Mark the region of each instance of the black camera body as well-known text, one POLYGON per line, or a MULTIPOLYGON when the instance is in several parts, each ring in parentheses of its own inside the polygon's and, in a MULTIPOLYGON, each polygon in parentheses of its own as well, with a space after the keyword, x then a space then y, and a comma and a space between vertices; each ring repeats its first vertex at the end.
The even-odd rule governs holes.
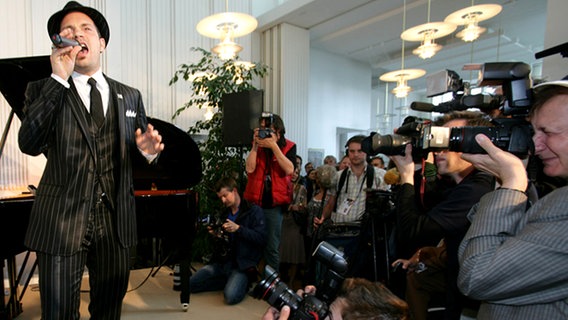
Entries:
MULTIPOLYGON (((413 159, 424 158, 430 151, 445 150, 468 153, 486 153, 475 141, 475 135, 482 133, 488 136, 493 143, 501 149, 512 153, 521 158, 526 157, 534 148, 532 140, 532 127, 525 119, 532 105, 532 91, 530 87, 530 66, 520 62, 509 62, 505 63, 486 63, 481 66, 479 85, 498 85, 502 87, 504 99, 493 100, 488 104, 495 107, 495 101, 499 101, 502 113, 507 118, 496 118, 491 121, 495 125, 491 127, 459 127, 451 128, 432 126, 430 121, 423 121, 412 123, 397 129, 397 134, 387 135, 380 135, 374 132, 362 142, 362 150, 369 155, 380 153, 388 155, 404 155, 405 146, 410 143, 413 147, 413 159)), ((470 102, 477 101, 483 101, 470 96, 462 96, 458 103, 447 103, 444 108, 431 110, 448 112, 456 110, 466 110, 462 107, 465 101, 470 101, 465 105, 469 107, 477 107, 470 102), (455 108, 448 108, 448 106, 455 106, 455 108)), ((486 110, 487 105, 480 102, 480 109, 486 110)))
POLYGON ((211 231, 213 252, 213 259, 218 261, 222 261, 228 259, 231 251, 231 247, 229 239, 229 234, 222 229, 223 221, 220 216, 213 216, 209 214, 199 219, 199 223, 206 228, 211 231))
POLYGON ((480 133, 484 134, 490 138, 494 145, 503 150, 514 154, 520 158, 526 157, 533 148, 532 131, 530 124, 523 119, 515 118, 499 118, 491 120, 495 127, 457 127, 451 128, 450 133, 449 150, 459 152, 475 154, 486 152, 475 141, 475 135, 480 133))
POLYGON ((274 131, 272 129, 268 128, 259 128, 258 133, 258 135, 259 139, 263 139, 271 137, 271 135, 274 131))
POLYGON ((272 306, 280 310, 285 304, 291 308, 290 319, 324 319, 329 313, 329 306, 336 297, 348 270, 348 264, 341 251, 324 241, 322 241, 315 250, 312 256, 322 263, 327 269, 320 283, 316 284, 317 288, 316 295, 308 295, 300 296, 293 292, 285 283, 281 282, 277 272, 267 265, 265 268, 266 278, 261 281, 253 290, 251 295, 255 298, 265 300, 272 306))
POLYGON ((271 134, 275 132, 271 129, 271 127, 274 121, 273 120, 273 114, 268 112, 262 112, 261 116, 258 123, 262 123, 262 120, 264 120, 264 124, 263 127, 259 128, 258 133, 258 135, 259 139, 263 139, 271 137, 271 134))

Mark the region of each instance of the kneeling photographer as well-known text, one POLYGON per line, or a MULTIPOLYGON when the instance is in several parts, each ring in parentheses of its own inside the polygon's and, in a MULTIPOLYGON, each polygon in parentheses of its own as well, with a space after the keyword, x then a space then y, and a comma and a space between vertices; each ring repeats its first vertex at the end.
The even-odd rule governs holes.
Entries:
MULTIPOLYGON (((258 273, 256 267, 261 258, 266 239, 266 228, 264 215, 260 207, 249 203, 240 197, 236 181, 232 178, 223 178, 214 186, 218 196, 227 209, 221 225, 210 228, 210 232, 220 244, 226 241, 225 248, 217 248, 210 262, 190 277, 190 293, 209 291, 224 290, 225 302, 230 305, 241 302, 248 291, 250 283, 256 280, 258 273)), ((187 311, 187 305, 182 305, 183 309, 187 311)))

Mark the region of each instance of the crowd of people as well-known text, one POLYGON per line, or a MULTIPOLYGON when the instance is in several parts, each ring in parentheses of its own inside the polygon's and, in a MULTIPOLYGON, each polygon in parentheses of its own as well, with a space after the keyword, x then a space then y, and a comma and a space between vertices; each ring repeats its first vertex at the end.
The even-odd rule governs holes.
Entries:
MULTIPOLYGON (((301 176, 302 160, 293 141, 286 139, 284 121, 276 114, 262 113, 246 162, 247 185, 242 191, 231 176, 218 181, 215 191, 226 209, 219 230, 210 229, 212 236, 225 244, 226 251, 220 251, 189 279, 191 293, 222 289, 227 305, 241 302, 254 283, 264 276, 258 266, 264 264, 281 273, 283 279, 296 289, 320 282, 322 269, 310 255, 322 240, 337 248, 350 263, 350 270, 329 307, 332 319, 427 319, 433 302, 444 309, 442 319, 459 319, 465 308, 478 311, 478 319, 568 319, 568 276, 562 267, 568 259, 568 232, 567 189, 563 183, 555 188, 538 188, 539 180, 529 180, 523 159, 499 148, 485 134, 476 134, 474 140, 486 153, 468 154, 441 148, 417 158, 413 144, 406 145, 402 155, 385 155, 372 156, 362 149, 365 136, 353 136, 345 143, 345 157, 326 156, 321 167, 309 162, 304 165, 305 175, 301 176), (369 244, 369 204, 374 196, 369 190, 389 192, 393 205, 388 207, 393 229, 372 240, 387 244, 386 261, 403 272, 401 281, 391 281, 389 270, 384 278, 372 279, 355 267, 368 266, 369 244)), ((129 274, 129 248, 136 244, 134 198, 132 190, 132 158, 137 155, 154 164, 165 147, 160 134, 147 122, 139 91, 109 78, 101 72, 101 57, 108 45, 111 33, 102 13, 71 0, 48 20, 48 33, 76 39, 80 45, 52 48, 51 60, 52 76, 29 84, 18 143, 22 151, 30 155, 47 154, 47 164, 37 191, 25 241, 27 246, 38 253, 42 319, 79 319, 80 282, 85 265, 90 271, 90 312, 93 319, 119 319, 129 274)), ((533 132, 534 149, 527 156, 539 158, 544 175, 568 180, 568 80, 544 83, 533 88, 535 100, 528 116, 533 132)), ((440 127, 492 126, 483 113, 467 111, 451 111, 432 123, 440 127)), ((279 310, 270 306, 263 319, 287 319, 292 311, 287 306, 279 310)), ((310 285, 299 294, 312 294, 317 288, 310 285)), ((187 311, 189 300, 181 306, 187 311)))
MULTIPOLYGON (((404 155, 390 155, 389 170, 396 177, 389 180, 381 171, 380 182, 373 188, 381 188, 387 179, 394 198, 394 213, 396 220, 394 234, 395 250, 391 257, 392 267, 404 272, 403 282, 387 282, 389 294, 396 293, 396 300, 382 298, 395 308, 389 311, 375 309, 374 315, 400 319, 460 319, 464 313, 480 319, 565 319, 568 315, 568 278, 561 268, 550 268, 549 265, 562 265, 568 258, 568 243, 565 234, 568 224, 565 181, 552 187, 539 188, 541 181, 529 178, 526 166, 528 159, 509 153, 494 145, 492 140, 484 134, 476 134, 474 140, 485 152, 478 154, 470 154, 440 149, 421 161, 413 158, 412 144, 406 145, 404 155), (438 313, 431 314, 434 306, 438 313)), ((568 80, 562 80, 534 86, 535 101, 527 117, 533 130, 534 150, 529 150, 528 155, 542 162, 541 171, 549 177, 568 179, 568 80)), ((321 217, 315 214, 313 221, 315 229, 331 219, 335 225, 349 220, 349 213, 361 218, 363 210, 358 209, 356 202, 365 177, 356 167, 361 163, 356 154, 361 152, 359 143, 352 145, 356 137, 347 144, 348 158, 352 161, 350 167, 337 172, 328 203, 324 204, 321 217), (340 181, 343 170, 357 177, 354 190, 344 190, 340 181)), ((484 113, 469 111, 452 111, 434 121, 433 125, 445 127, 491 127, 491 123, 484 113)), ((288 319, 291 311, 287 306, 280 310, 270 307, 262 319, 288 319)), ((356 261, 346 236, 335 243, 349 260, 356 261)), ((339 301, 345 302, 344 297, 339 297, 331 303, 330 319, 351 319, 334 306, 339 301)), ((367 171, 374 159, 366 157, 369 164, 364 166, 367 171)), ((383 165, 380 160, 375 160, 376 168, 383 165)), ((307 291, 316 290, 306 286, 307 291)), ((319 178, 317 168, 315 180, 319 178)), ((369 307, 359 306, 361 310, 369 307)))

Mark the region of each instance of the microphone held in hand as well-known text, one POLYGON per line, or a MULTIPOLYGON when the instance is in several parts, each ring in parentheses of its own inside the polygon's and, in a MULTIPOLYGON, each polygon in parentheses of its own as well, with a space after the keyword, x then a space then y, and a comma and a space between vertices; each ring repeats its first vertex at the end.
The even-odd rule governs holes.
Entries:
POLYGON ((75 40, 62 37, 58 34, 52 34, 51 39, 52 43, 57 47, 61 48, 71 46, 82 46, 79 42, 75 40))

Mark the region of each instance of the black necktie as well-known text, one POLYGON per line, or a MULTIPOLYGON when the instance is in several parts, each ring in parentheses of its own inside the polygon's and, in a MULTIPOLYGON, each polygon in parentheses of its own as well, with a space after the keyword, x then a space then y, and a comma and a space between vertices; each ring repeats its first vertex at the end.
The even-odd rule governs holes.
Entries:
POLYGON ((96 86, 96 80, 92 78, 89 78, 88 83, 91 87, 90 95, 91 103, 90 110, 91 116, 98 129, 102 126, 104 119, 104 114, 102 100, 101 95, 99 91, 96 86))

